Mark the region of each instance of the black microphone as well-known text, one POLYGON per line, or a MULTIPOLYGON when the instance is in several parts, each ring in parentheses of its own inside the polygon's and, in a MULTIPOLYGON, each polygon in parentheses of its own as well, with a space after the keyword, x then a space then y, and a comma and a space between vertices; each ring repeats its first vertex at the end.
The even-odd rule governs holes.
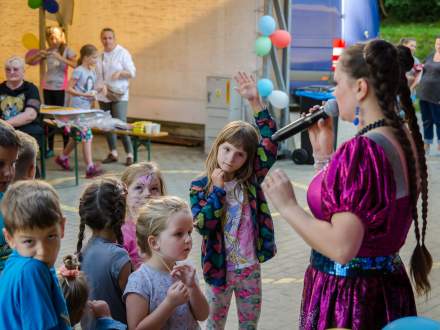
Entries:
POLYGON ((275 132, 272 136, 272 141, 276 142, 284 140, 310 127, 317 122, 321 118, 325 119, 330 116, 337 117, 339 112, 337 103, 335 99, 331 99, 325 103, 325 105, 320 107, 317 111, 309 113, 305 116, 298 119, 284 127, 275 132))

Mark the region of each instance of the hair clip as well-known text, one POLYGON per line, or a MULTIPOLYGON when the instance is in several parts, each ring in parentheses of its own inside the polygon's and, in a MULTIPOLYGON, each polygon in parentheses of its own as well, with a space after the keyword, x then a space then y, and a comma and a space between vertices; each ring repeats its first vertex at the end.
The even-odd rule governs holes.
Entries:
POLYGON ((151 182, 153 174, 151 173, 148 174, 143 176, 141 176, 139 177, 138 182, 145 185, 149 185, 151 182))
POLYGON ((59 272, 63 277, 70 278, 76 278, 80 273, 81 272, 77 269, 67 269, 65 265, 63 265, 59 268, 59 272))
POLYGON ((63 277, 68 278, 75 278, 80 274, 79 267, 79 263, 77 257, 73 255, 68 255, 63 258, 63 265, 59 268, 59 272, 63 277))

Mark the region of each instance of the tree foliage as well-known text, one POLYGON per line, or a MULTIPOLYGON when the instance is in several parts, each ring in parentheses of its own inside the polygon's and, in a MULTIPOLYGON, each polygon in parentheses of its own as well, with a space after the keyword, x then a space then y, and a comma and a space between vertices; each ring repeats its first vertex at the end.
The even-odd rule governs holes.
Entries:
POLYGON ((430 22, 438 20, 440 16, 440 0, 383 0, 387 14, 392 18, 402 21, 423 22, 430 22))

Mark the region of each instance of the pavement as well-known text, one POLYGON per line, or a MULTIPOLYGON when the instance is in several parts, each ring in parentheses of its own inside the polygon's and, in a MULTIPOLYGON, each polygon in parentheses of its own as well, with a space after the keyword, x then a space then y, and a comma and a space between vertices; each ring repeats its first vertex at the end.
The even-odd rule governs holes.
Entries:
MULTIPOLYGON (((276 257, 262 265, 263 293, 262 313, 260 318, 259 329, 297 329, 301 300, 304 272, 308 264, 310 249, 296 233, 275 211, 273 215, 278 253, 276 257)), ((154 143, 152 147, 152 160, 158 163, 165 178, 167 193, 189 200, 189 182, 203 171, 205 156, 202 147, 190 147, 174 146, 154 143)), ((427 245, 431 252, 434 260, 434 266, 430 277, 432 290, 427 300, 423 297, 417 298, 417 307, 420 315, 440 320, 440 247, 437 242, 440 235, 440 208, 435 207, 440 198, 440 157, 440 152, 433 152, 428 159, 429 169, 429 222, 427 234, 427 245)), ((80 186, 75 186, 74 173, 59 170, 52 157, 47 163, 47 181, 54 185, 60 196, 63 211, 68 220, 57 264, 61 262, 62 256, 75 252, 79 226, 78 205, 80 196, 84 188, 91 181, 84 178, 84 165, 80 161, 80 186)), ((296 165, 289 159, 277 161, 274 168, 281 168, 287 172, 294 185, 297 198, 300 204, 306 208, 306 189, 314 173, 313 165, 296 165)), ((123 155, 122 144, 118 142, 120 162, 102 166, 106 169, 106 176, 119 176, 125 168, 123 155)), ((194 243, 190 258, 197 267, 199 278, 202 278, 200 263, 200 235, 194 232, 193 239, 194 243)), ((96 136, 93 145, 95 160, 105 159, 107 149, 104 137, 96 136)), ((400 253, 407 265, 414 245, 414 234, 411 229, 406 243, 400 253)), ((339 144, 354 133, 353 125, 340 123, 338 140, 339 144)), ((226 329, 238 329, 238 324, 235 306, 232 302, 226 329)), ((61 152, 61 138, 57 136, 56 151, 61 152)), ((143 149, 139 155, 140 160, 146 160, 146 153, 143 149)), ((296 146, 300 141, 296 140, 296 146)))

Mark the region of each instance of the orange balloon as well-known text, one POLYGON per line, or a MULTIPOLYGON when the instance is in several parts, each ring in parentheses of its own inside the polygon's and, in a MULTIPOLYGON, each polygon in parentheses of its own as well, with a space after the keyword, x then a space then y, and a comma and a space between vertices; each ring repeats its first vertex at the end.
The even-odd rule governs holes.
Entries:
POLYGON ((271 33, 270 38, 272 42, 272 44, 278 48, 284 48, 288 46, 290 44, 291 40, 291 35, 288 31, 284 30, 277 30, 272 34, 271 33))

